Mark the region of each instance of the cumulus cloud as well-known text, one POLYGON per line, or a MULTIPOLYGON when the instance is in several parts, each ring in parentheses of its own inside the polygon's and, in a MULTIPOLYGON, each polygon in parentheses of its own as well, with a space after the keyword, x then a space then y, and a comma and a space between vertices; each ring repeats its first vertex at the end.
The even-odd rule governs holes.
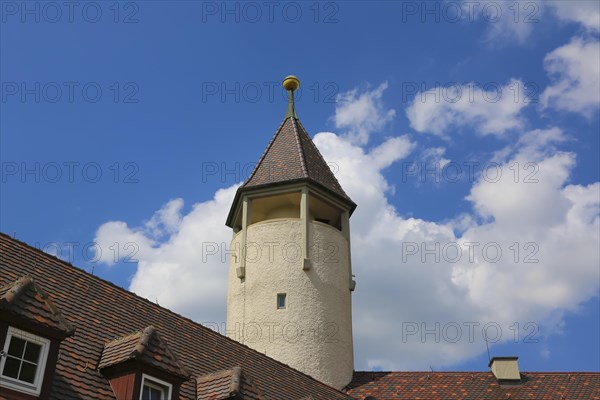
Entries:
POLYGON ((491 0, 483 0, 476 2, 465 0, 461 3, 463 9, 462 13, 463 19, 469 19, 469 21, 477 20, 481 21, 487 25, 486 34, 486 39, 490 42, 500 42, 516 41, 521 44, 525 43, 532 31, 535 24, 539 22, 543 9, 540 2, 536 0, 524 2, 510 2, 491 0))
POLYGON ((168 202, 165 206, 155 213, 149 221, 145 225, 147 229, 155 236, 160 236, 164 234, 170 234, 175 233, 178 229, 182 219, 181 210, 184 204, 183 199, 175 199, 168 202))
POLYGON ((523 224, 533 227, 545 228, 559 222, 565 215, 570 203, 564 196, 553 196, 553 194, 567 182, 571 169, 575 164, 575 157, 574 153, 557 151, 552 144, 562 142, 566 139, 558 127, 545 130, 536 130, 526 133, 518 142, 516 151, 510 160, 494 164, 484 172, 482 178, 472 188, 467 199, 471 201, 479 215, 488 218, 494 218, 496 227, 500 225, 506 228, 513 226, 517 232, 523 224), (540 207, 537 201, 532 201, 532 199, 545 199, 544 207, 540 207))
POLYGON ((596 183, 587 186, 568 184, 570 173, 575 164, 575 156, 571 153, 536 146, 542 143, 549 144, 550 137, 562 140, 559 129, 529 131, 526 147, 517 146, 515 153, 499 166, 504 173, 496 183, 482 178, 474 185, 468 198, 480 215, 490 218, 488 223, 472 226, 463 235, 464 240, 498 244, 507 255, 494 264, 483 260, 468 265, 460 263, 453 268, 453 283, 467 292, 470 300, 483 307, 484 312, 506 322, 511 319, 542 321, 552 318, 552 314, 558 310, 576 310, 577 305, 597 294, 599 252, 597 245, 599 239, 599 202, 600 184, 596 183))
POLYGON ((152 234, 148 231, 139 228, 131 229, 125 222, 119 221, 109 221, 100 226, 96 233, 95 243, 97 244, 96 249, 95 259, 109 266, 112 266, 125 259, 126 262, 137 260, 136 256, 139 254, 149 254, 153 252, 153 248, 156 244, 152 234), (127 258, 131 255, 131 260, 127 258))
POLYGON ((352 219, 353 247, 353 263, 359 286, 354 296, 354 323, 357 357, 362 368, 407 369, 427 368, 431 365, 448 366, 485 351, 483 328, 487 323, 488 337, 493 341, 511 340, 510 326, 517 322, 522 327, 531 321, 535 329, 553 324, 552 319, 557 310, 575 310, 578 304, 594 296, 598 289, 598 220, 598 184, 586 186, 566 184, 575 161, 573 154, 558 151, 554 146, 566 139, 559 129, 530 131, 511 149, 504 152, 506 157, 496 166, 502 174, 482 175, 474 184, 468 198, 479 218, 460 218, 462 236, 456 236, 455 220, 444 224, 399 215, 385 197, 389 186, 376 165, 353 144, 341 147, 336 143, 345 139, 330 135, 317 135, 315 140, 325 156, 348 169, 354 165, 343 161, 351 159, 362 168, 351 169, 355 179, 341 178, 342 184, 359 205, 352 219), (363 180, 367 175, 379 178, 363 180), (515 168, 520 169, 520 174, 515 176, 515 168))
MULTIPOLYGON (((478 21, 486 25, 485 39, 489 44, 508 43, 515 42, 522 45, 527 43, 534 29, 538 24, 547 21, 548 11, 553 14, 561 21, 577 23, 584 28, 587 33, 594 34, 600 32, 600 2, 587 0, 562 0, 542 2, 538 0, 514 2, 491 0, 482 0, 477 2, 462 0, 462 20, 478 21)), ((449 5, 446 12, 448 20, 452 18, 453 14, 449 5)))
POLYGON ((552 8, 554 12, 560 20, 579 23, 581 25, 587 30, 591 32, 600 32, 600 3, 596 1, 582 0, 572 0, 564 1, 552 1, 547 3, 548 6, 552 8))
POLYGON ((529 103, 529 99, 525 96, 526 88, 521 80, 513 79, 504 86, 495 83, 491 83, 481 86, 474 83, 465 85, 454 85, 446 87, 437 87, 417 94, 405 111, 412 128, 421 133, 430 133, 441 136, 446 136, 450 130, 465 127, 470 127, 476 130, 478 134, 502 136, 508 131, 524 127, 524 122, 520 113, 529 103))
MULTIPOLYGON (((395 185, 383 175, 385 169, 404 159, 418 147, 407 135, 388 138, 368 152, 355 136, 318 133, 313 140, 326 159, 338 166, 336 176, 346 191, 359 206, 351 219, 353 268, 358 284, 353 296, 354 334, 357 369, 421 369, 453 365, 485 351, 483 336, 485 325, 491 342, 512 340, 513 334, 509 327, 518 321, 522 329, 529 321, 550 328, 560 323, 562 314, 597 294, 599 253, 599 183, 584 186, 568 182, 577 159, 574 154, 558 149, 567 138, 559 128, 528 131, 514 144, 493 155, 501 174, 478 175, 467 198, 474 210, 466 215, 448 215, 447 223, 401 216, 388 198, 395 185)), ((224 256, 232 234, 223 224, 235 192, 235 186, 217 192, 211 200, 195 204, 189 213, 182 214, 182 201, 176 198, 136 228, 117 221, 108 222, 97 229, 96 242, 107 243, 116 240, 131 240, 140 244, 139 264, 129 289, 200 322, 224 322, 228 266, 224 256)), ((369 123, 353 120, 352 126, 382 126, 390 117, 378 105, 374 121, 372 112, 363 114, 369 123)), ((433 148, 428 152, 443 160, 444 149, 433 148)), ((361 105, 364 94, 357 91, 351 97, 361 105)), ((457 120, 469 124, 469 118, 457 120)))
MULTIPOLYGON (((97 230, 95 241, 103 250, 108 248, 116 242, 122 247, 128 245, 136 247, 135 258, 139 261, 136 272, 130 284, 130 290, 161 305, 202 322, 217 322, 224 321, 227 283, 227 268, 225 256, 230 249, 231 231, 224 223, 237 186, 217 191, 211 200, 195 204, 187 215, 180 215, 183 199, 171 200, 151 217, 148 222, 138 227, 129 227, 124 222, 112 221, 105 223, 97 230)), ((109 265, 115 264, 114 253, 107 253, 100 259, 109 265)))
POLYGON ((586 41, 580 38, 573 38, 569 43, 554 50, 544 58, 544 67, 550 76, 552 84, 545 89, 541 96, 541 103, 543 108, 551 108, 578 113, 590 118, 600 108, 600 41, 586 41))
POLYGON ((356 89, 343 93, 337 94, 336 111, 334 118, 336 128, 343 130, 347 138, 354 143, 365 144, 368 142, 370 134, 375 131, 379 130, 395 117, 395 110, 392 109, 386 110, 382 102, 382 97, 383 93, 388 87, 388 83, 384 82, 376 88, 372 90, 360 91, 356 89))

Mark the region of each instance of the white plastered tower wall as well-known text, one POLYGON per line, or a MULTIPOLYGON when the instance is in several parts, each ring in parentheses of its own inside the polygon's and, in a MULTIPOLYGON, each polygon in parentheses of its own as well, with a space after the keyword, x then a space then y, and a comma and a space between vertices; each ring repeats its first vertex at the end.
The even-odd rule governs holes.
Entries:
MULTIPOLYGON (((340 231, 329 225, 312 220, 308 226, 310 269, 303 269, 302 246, 302 220, 298 218, 278 218, 252 224, 247 227, 247 252, 244 278, 237 277, 241 262, 239 257, 231 257, 229 277, 227 312, 227 331, 229 336, 252 348, 293 367, 321 381, 339 389, 343 388, 351 381, 353 372, 353 355, 350 281, 348 241, 340 231), (286 294, 286 309, 277 309, 277 294, 286 294)), ((242 249, 242 232, 237 232, 232 241, 232 249, 242 249)))
POLYGON ((296 77, 288 76, 282 84, 289 92, 288 110, 285 117, 249 178, 237 191, 226 224, 233 229, 228 285, 227 310, 227 336, 340 390, 351 382, 354 370, 353 353, 351 294, 355 287, 351 265, 349 217, 357 206, 344 191, 297 117, 293 93, 300 85, 296 77))

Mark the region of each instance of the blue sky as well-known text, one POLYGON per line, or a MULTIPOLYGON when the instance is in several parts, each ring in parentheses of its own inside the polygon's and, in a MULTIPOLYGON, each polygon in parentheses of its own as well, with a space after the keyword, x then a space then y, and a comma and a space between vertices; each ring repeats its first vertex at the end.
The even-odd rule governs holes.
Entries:
POLYGON ((224 224, 235 187, 246 178, 284 116, 287 101, 279 83, 288 73, 299 76, 302 90, 296 104, 300 119, 358 207, 352 221, 354 271, 358 285, 353 299, 356 369, 483 370, 488 363, 482 328, 502 331, 490 348, 492 355, 519 355, 522 370, 600 370, 599 242, 600 16, 598 2, 533 1, 513 2, 214 2, 188 1, 80 2, 71 9, 62 2, 0 2, 1 230, 187 316, 215 327, 224 322, 227 264, 220 260, 231 234, 224 224), (460 261, 452 256, 458 247, 464 252, 460 261), (468 243, 478 243, 470 260, 468 243), (481 249, 502 250, 498 257, 481 249), (219 254, 208 254, 216 243, 219 254))

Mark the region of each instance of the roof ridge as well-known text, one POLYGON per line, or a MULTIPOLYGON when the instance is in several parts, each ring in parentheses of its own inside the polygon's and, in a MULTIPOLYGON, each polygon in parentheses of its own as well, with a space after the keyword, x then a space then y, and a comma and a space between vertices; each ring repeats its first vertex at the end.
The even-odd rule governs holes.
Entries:
POLYGON ((279 127, 275 132, 266 148, 259 159, 250 175, 242 185, 243 186, 251 180, 258 170, 258 169, 275 141, 275 140, 277 136, 284 126, 287 119, 293 117, 285 117, 281 123, 279 127))
POLYGON ((242 368, 238 366, 231 368, 231 372, 230 393, 236 395, 240 393, 242 386, 242 368))
POLYGON ((183 375, 190 377, 191 375, 185 367, 180 361, 176 354, 173 352, 165 339, 163 339, 157 329, 151 326, 146 329, 151 328, 152 330, 152 334, 156 336, 160 344, 164 345, 164 349, 167 354, 174 362, 178 367, 183 375))
POLYGON ((23 293, 29 286, 32 283, 33 279, 30 274, 27 274, 22 276, 16 280, 3 286, 1 289, 8 288, 7 292, 1 297, 6 303, 11 304, 15 302, 23 293))
POLYGON ((297 124, 299 124, 299 119, 292 117, 290 117, 291 119, 293 129, 297 147, 300 155, 300 161, 302 170, 305 176, 310 178, 309 172, 307 168, 306 155, 299 136, 300 134, 297 124))
MULTIPOLYGON (((204 385, 208 383, 213 382, 216 380, 226 378, 227 389, 229 396, 238 396, 246 394, 244 388, 245 385, 255 392, 255 394, 259 396, 258 399, 264 399, 264 392, 257 386, 253 378, 247 374, 241 366, 237 365, 230 368, 218 371, 213 373, 209 373, 196 377, 196 384, 199 391, 202 386, 202 390, 205 390, 204 385)), ((215 386, 210 386, 213 391, 215 386)))
POLYGON ((351 398, 349 395, 341 390, 334 388, 295 368, 251 348, 245 344, 239 342, 227 336, 213 330, 187 317, 186 317, 134 293, 98 276, 92 274, 70 263, 50 254, 44 252, 24 242, 10 236, 0 231, 0 239, 3 237, 14 243, 32 250, 41 256, 49 259, 53 259, 62 264, 92 279, 95 279, 102 283, 106 284, 122 292, 127 295, 138 299, 147 303, 152 307, 156 307, 184 320, 200 328, 207 334, 222 338, 238 346, 241 346, 254 353, 258 356, 269 360, 285 367, 290 370, 302 375, 310 379, 319 385, 342 394, 351 398))
POLYGON ((175 354, 161 337, 156 328, 152 325, 145 328, 104 343, 103 350, 98 365, 98 369, 104 369, 134 359, 138 361, 169 372, 175 375, 189 377, 190 375, 187 370, 179 361, 175 354), (159 365, 154 365, 148 362, 148 358, 160 361, 155 358, 156 354, 160 354, 162 350, 164 353, 164 358, 168 358, 171 363, 175 365, 175 370, 159 365), (133 339, 136 341, 132 344, 126 345, 133 339), (152 347, 152 341, 155 341, 155 348, 152 347))
MULTIPOLYGON (((156 329, 151 325, 142 330, 140 337, 134 349, 134 353, 141 355, 148 351, 149 345, 151 338, 155 335, 156 329)), ((159 340, 160 342, 160 337, 159 340)))
MULTIPOLYGON (((336 191, 337 190, 341 191, 341 194, 347 198, 351 199, 345 191, 335 175, 329 166, 327 161, 318 148, 310 136, 300 120, 296 120, 302 132, 308 137, 308 145, 312 147, 312 148, 326 165, 327 169, 331 174, 337 185, 336 191)), ((311 176, 307 171, 307 176, 312 179, 318 182, 317 177, 311 176)), ((304 147, 303 149, 303 156, 304 154, 304 147)), ((322 183, 319 184, 323 185, 322 183)))
POLYGON ((70 335, 75 331, 75 327, 70 323, 54 303, 53 303, 48 294, 36 281, 30 274, 26 274, 13 281, 8 283, 0 288, 8 290, 0 298, 0 309, 4 308, 5 309, 10 310, 13 306, 27 290, 31 288, 34 292, 40 296, 41 300, 37 300, 46 306, 50 313, 59 322, 53 329, 58 329, 70 335))
MULTIPOLYGON (((351 205, 352 211, 356 206, 344 190, 327 162, 299 119, 288 115, 283 121, 271 139, 252 172, 246 181, 237 190, 250 190, 268 185, 283 184, 301 181, 307 181, 323 188, 351 205)), ((228 218, 232 218, 231 211, 228 218)))
POLYGON ((120 336, 119 336, 112 340, 106 343, 115 343, 120 342, 124 340, 137 336, 142 334, 143 330, 137 330, 130 333, 120 336))

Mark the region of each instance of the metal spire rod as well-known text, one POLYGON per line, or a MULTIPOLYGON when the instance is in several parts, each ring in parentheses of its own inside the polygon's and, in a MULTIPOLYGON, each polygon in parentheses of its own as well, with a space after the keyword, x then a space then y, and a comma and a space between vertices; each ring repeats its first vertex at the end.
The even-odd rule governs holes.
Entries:
POLYGON ((298 89, 300 85, 300 82, 298 78, 292 75, 290 75, 283 79, 282 85, 288 92, 288 106, 287 111, 285 117, 291 117, 298 118, 295 108, 294 95, 294 91, 298 89))

